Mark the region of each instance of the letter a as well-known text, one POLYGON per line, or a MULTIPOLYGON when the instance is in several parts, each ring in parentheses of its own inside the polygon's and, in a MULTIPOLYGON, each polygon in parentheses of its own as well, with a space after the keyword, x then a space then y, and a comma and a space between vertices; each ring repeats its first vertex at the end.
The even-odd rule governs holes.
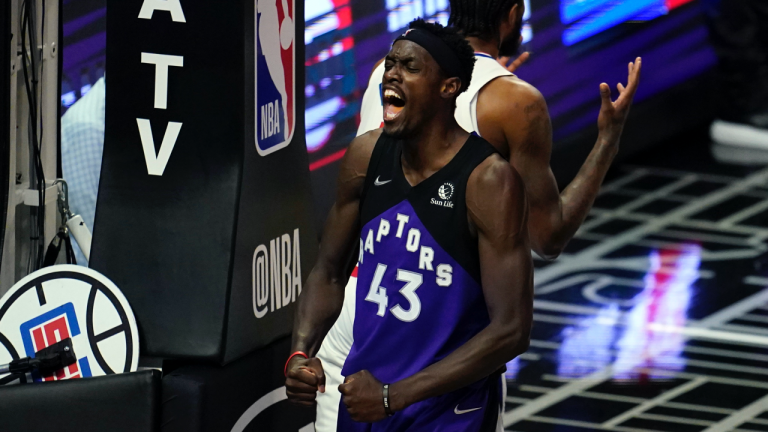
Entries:
POLYGON ((149 175, 162 176, 178 137, 182 124, 177 122, 169 122, 159 151, 156 153, 154 141, 150 121, 147 119, 143 119, 137 118, 138 125, 148 173, 149 175))
POLYGON ((182 8, 178 0, 144 0, 138 18, 143 19, 152 19, 153 13, 155 10, 166 11, 170 11, 173 22, 186 22, 182 8))

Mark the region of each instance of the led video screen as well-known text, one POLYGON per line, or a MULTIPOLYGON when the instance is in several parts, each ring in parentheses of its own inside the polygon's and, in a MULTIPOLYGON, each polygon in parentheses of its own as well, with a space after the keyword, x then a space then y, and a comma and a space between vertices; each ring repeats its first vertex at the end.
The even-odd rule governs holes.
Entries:
MULTIPOLYGON (((557 140, 594 126, 599 104, 598 86, 602 81, 611 84, 627 81, 626 64, 637 56, 644 57, 643 79, 636 101, 640 102, 703 72, 714 64, 715 57, 707 42, 707 32, 696 0, 526 0, 524 48, 532 53, 532 58, 516 73, 540 90, 547 99, 557 140)), ((306 0, 305 7, 306 82, 297 84, 297 90, 305 93, 306 144, 310 155, 310 169, 317 170, 338 161, 357 130, 360 102, 374 64, 385 56, 392 41, 410 21, 419 16, 446 24, 449 16, 449 0, 306 0)), ((106 0, 64 0, 64 64, 62 88, 62 112, 84 95, 104 73, 106 35, 106 0)))

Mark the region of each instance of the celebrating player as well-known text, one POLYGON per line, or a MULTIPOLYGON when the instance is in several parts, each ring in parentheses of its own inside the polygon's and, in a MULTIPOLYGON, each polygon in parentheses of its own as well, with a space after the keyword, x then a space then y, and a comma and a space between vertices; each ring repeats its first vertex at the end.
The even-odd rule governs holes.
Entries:
POLYGON ((357 294, 355 298, 354 343, 343 368, 344 383, 338 387, 343 396, 335 425, 337 430, 395 431, 408 430, 437 430, 448 427, 464 431, 497 430, 502 396, 498 370, 527 348, 532 318, 532 266, 527 228, 527 205, 522 181, 512 166, 486 141, 461 129, 454 116, 457 96, 470 87, 474 58, 470 45, 452 29, 415 20, 407 33, 397 39, 386 59, 383 76, 384 128, 355 138, 342 162, 336 199, 325 228, 319 256, 300 299, 293 340, 294 353, 286 365, 288 399, 311 406, 317 391, 325 392, 325 376, 321 361, 314 357, 324 337, 340 312, 352 254, 359 245, 357 294))

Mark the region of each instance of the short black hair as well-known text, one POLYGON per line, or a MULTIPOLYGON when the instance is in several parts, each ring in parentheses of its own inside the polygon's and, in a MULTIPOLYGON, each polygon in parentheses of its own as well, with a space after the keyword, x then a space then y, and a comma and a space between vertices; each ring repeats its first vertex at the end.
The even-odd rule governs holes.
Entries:
POLYGON ((523 8, 525 0, 450 0, 451 13, 449 20, 449 25, 453 26, 459 30, 464 36, 472 36, 487 40, 498 36, 499 26, 503 17, 507 15, 513 6, 518 5, 523 8))
POLYGON ((473 49, 467 40, 453 27, 446 27, 438 23, 431 23, 420 18, 413 21, 409 24, 409 29, 417 29, 427 31, 441 39, 457 56, 464 72, 467 77, 467 82, 462 82, 462 86, 457 96, 467 90, 469 87, 476 60, 473 49))

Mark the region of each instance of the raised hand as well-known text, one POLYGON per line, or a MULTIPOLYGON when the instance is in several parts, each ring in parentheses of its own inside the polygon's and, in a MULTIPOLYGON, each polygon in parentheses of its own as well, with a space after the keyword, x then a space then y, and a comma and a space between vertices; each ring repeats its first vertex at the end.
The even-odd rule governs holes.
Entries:
POLYGON ((528 60, 530 56, 530 52, 524 52, 516 59, 510 63, 511 57, 506 57, 506 56, 498 58, 498 62, 510 72, 513 73, 524 63, 528 60))
POLYGON ((314 406, 317 391, 325 393, 325 377, 322 362, 317 358, 306 359, 302 357, 297 356, 292 358, 288 366, 286 380, 286 391, 289 401, 299 405, 308 406, 314 406))
POLYGON ((345 382, 339 386, 339 390, 342 395, 342 399, 353 421, 371 423, 379 421, 386 418, 386 414, 383 402, 383 384, 379 381, 367 370, 364 370, 345 378, 345 382))
POLYGON ((609 85, 605 83, 600 84, 600 92, 602 101, 602 105, 598 118, 598 127, 601 138, 607 142, 617 144, 620 138, 636 92, 639 85, 642 65, 642 60, 639 56, 635 61, 629 64, 628 68, 629 70, 628 83, 626 87, 620 82, 617 86, 620 95, 615 102, 611 100, 611 90, 609 85))

